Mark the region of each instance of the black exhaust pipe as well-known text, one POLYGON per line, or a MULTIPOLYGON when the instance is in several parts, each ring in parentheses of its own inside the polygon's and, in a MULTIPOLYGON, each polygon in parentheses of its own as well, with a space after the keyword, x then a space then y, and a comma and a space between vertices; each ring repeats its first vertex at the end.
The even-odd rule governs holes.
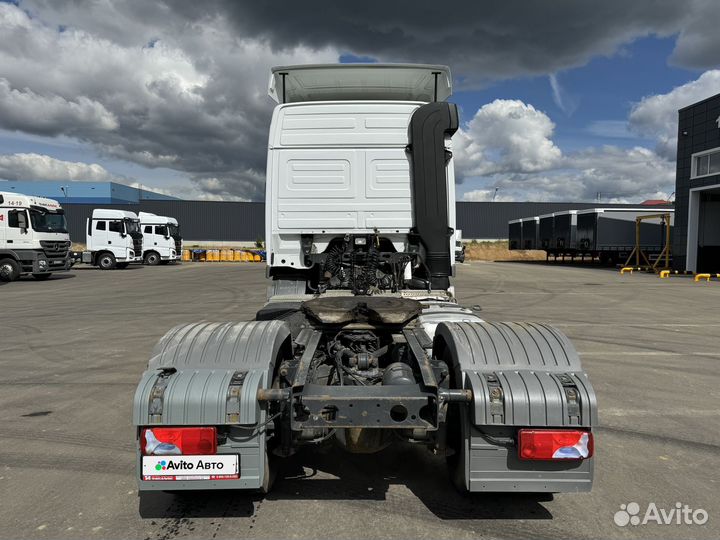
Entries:
POLYGON ((429 278, 433 289, 448 289, 451 272, 451 262, 450 237, 454 232, 449 225, 446 165, 451 156, 445 147, 445 138, 454 134, 458 128, 458 113, 456 104, 444 102, 432 102, 415 109, 410 122, 410 144, 408 148, 412 156, 412 179, 415 226, 412 232, 418 237, 426 252, 425 263, 430 274, 429 278))

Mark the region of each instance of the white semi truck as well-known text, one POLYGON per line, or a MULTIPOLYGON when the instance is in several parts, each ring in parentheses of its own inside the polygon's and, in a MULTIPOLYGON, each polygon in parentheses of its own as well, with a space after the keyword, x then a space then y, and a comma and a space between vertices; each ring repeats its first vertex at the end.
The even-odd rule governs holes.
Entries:
POLYGON ((81 255, 82 262, 96 266, 104 270, 119 268, 125 268, 132 262, 141 262, 143 250, 143 237, 140 231, 140 223, 136 214, 132 212, 118 209, 95 209, 86 222, 86 250, 81 255))
POLYGON ((202 322, 174 327, 158 342, 134 397, 139 491, 166 490, 253 489, 265 492, 271 487, 275 461, 306 447, 333 441, 350 452, 375 452, 401 440, 425 446, 432 453, 446 458, 453 481, 463 491, 565 492, 590 490, 593 477, 593 429, 597 423, 596 397, 573 346, 561 332, 543 323, 486 322, 456 303, 453 286, 455 211, 452 136, 459 126, 456 106, 445 101, 451 94, 451 73, 446 66, 358 64, 279 67, 272 70, 269 93, 277 102, 270 127, 266 197, 268 300, 252 321, 202 322))
POLYGON ((9 192, 0 192, 0 281, 12 281, 25 274, 32 274, 37 280, 45 280, 55 272, 68 270, 71 266, 70 249, 70 242, 63 209, 57 201, 41 197, 30 196, 9 192))
POLYGON ((181 260, 182 254, 182 239, 178 222, 175 218, 164 216, 159 216, 152 213, 139 212, 138 216, 140 221, 141 231, 143 235, 143 262, 147 265, 153 266, 181 260))

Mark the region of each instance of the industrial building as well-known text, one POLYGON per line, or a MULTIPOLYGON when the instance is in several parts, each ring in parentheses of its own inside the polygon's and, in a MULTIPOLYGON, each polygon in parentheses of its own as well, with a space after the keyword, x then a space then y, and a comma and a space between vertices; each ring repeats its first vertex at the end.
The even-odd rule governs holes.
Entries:
POLYGON ((676 269, 697 272, 720 272, 720 94, 711 97, 679 110, 676 189, 676 216, 673 249, 673 261, 676 269))
POLYGON ((176 198, 139 187, 134 187, 114 182, 56 181, 0 181, 0 191, 13 192, 55 199, 64 205, 73 203, 96 204, 135 204, 145 200, 177 200, 176 198))
MULTIPOLYGON (((133 203, 119 204, 66 204, 59 198, 65 209, 71 239, 75 242, 85 242, 85 220, 91 215, 94 208, 118 208, 132 211, 136 213, 140 211, 175 217, 180 223, 184 240, 194 242, 254 242, 265 238, 265 204, 261 202, 241 202, 166 200, 154 200, 146 199, 133 203)), ((486 202, 456 202, 457 226, 465 240, 496 240, 508 238, 507 224, 509 220, 525 217, 569 210, 580 210, 594 208, 597 204, 583 203, 486 202)), ((605 205, 609 207, 633 207, 636 205, 605 205)))

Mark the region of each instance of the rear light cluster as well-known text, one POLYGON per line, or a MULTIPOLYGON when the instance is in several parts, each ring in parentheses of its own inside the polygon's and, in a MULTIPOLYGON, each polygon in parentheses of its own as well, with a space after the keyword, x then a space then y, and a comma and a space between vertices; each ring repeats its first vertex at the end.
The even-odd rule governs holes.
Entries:
POLYGON ((525 460, 580 460, 592 457, 594 448, 593 434, 587 431, 573 430, 542 430, 520 429, 518 439, 519 458, 525 460))
POLYGON ((164 428, 144 428, 141 433, 141 446, 143 455, 211 455, 217 453, 217 433, 215 427, 164 428))

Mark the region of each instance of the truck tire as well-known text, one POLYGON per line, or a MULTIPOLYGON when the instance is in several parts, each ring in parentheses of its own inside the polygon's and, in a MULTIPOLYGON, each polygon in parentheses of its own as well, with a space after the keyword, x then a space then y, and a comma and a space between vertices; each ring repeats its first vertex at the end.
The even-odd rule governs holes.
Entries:
POLYGON ((129 266, 129 262, 120 262, 116 264, 116 267, 119 269, 124 269, 128 267, 129 266))
POLYGON ((13 281, 19 278, 21 272, 21 268, 18 262, 13 259, 9 258, 4 259, 0 260, 0 281, 9 282, 13 281))
POLYGON ((150 251, 145 254, 144 260, 144 264, 151 266, 155 266, 159 264, 161 260, 160 255, 154 251, 150 251))
POLYGON ((50 278, 52 274, 50 273, 35 273, 31 275, 34 276, 32 277, 39 281, 44 281, 50 278))
POLYGON ((96 262, 97 266, 102 270, 111 270, 116 268, 117 264, 115 256, 109 252, 104 252, 97 256, 96 262))

